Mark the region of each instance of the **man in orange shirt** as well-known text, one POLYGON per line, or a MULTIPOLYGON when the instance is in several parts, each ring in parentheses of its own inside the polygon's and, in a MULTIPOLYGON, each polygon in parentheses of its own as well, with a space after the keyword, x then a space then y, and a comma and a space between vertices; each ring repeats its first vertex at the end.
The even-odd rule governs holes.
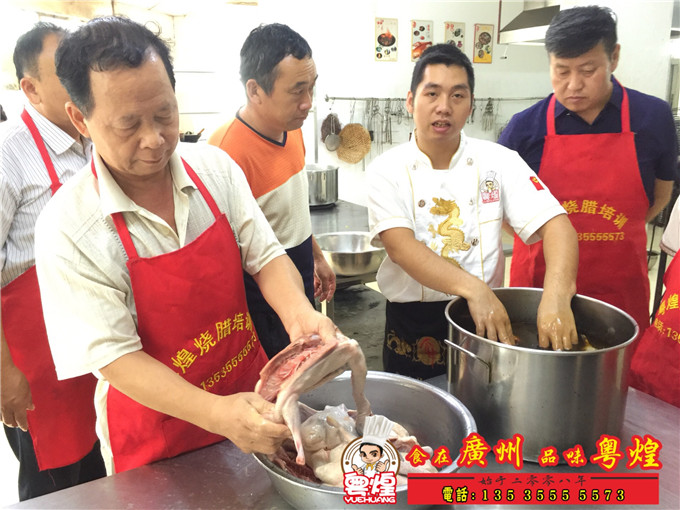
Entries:
MULTIPOLYGON (((313 91, 317 76, 311 49, 305 39, 286 25, 270 24, 255 28, 248 36, 241 50, 241 80, 245 87, 247 102, 236 114, 236 118, 219 128, 209 139, 209 143, 225 150, 244 172, 254 196, 282 245, 300 272, 308 298, 313 302, 316 296, 321 300, 331 300, 335 290, 335 276, 312 235, 308 198, 308 183, 305 171, 305 151, 301 128, 312 106, 313 91)), ((288 345, 290 340, 278 317, 266 302, 252 278, 244 274, 249 309, 259 337, 268 356, 273 356, 288 345)))

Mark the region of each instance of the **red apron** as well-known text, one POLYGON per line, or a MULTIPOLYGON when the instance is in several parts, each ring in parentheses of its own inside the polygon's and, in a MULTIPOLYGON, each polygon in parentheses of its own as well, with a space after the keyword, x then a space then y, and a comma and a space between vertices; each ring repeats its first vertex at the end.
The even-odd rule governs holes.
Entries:
MULTIPOLYGON (((258 340, 247 308, 240 255, 230 224, 198 177, 187 163, 183 161, 186 170, 214 214, 216 221, 196 239, 178 250, 157 256, 144 258, 138 256, 122 214, 116 212, 112 217, 128 257, 127 263, 137 312, 138 330, 144 352, 163 363, 189 382, 214 394, 225 395, 254 390, 260 371, 268 360, 258 340)), ((107 398, 107 409, 109 432, 116 473, 212 444, 225 439, 190 423, 150 409, 110 387, 107 398)))
MULTIPOLYGON (((95 430, 96 416, 94 405, 95 376, 89 375, 58 381, 46 333, 35 265, 2 288, 2 326, 14 364, 22 371, 28 381, 35 409, 27 412, 29 428, 40 471, 70 465, 80 460, 91 451, 97 439, 95 430)), ((30 115, 24 110, 21 116, 37 145, 51 180, 52 195, 61 185, 44 143, 30 115)))
POLYGON ((680 255, 676 254, 667 269, 664 276, 664 282, 666 289, 653 323, 646 330, 638 343, 639 344, 631 363, 630 385, 676 406, 680 407, 680 309, 679 305, 680 287, 680 255))
MULTIPOLYGON (((578 233, 579 257, 577 292, 609 303, 625 311, 635 319, 643 332, 649 324, 649 302, 650 296, 646 255, 646 243, 645 216, 648 209, 648 200, 643 186, 637 161, 634 134, 630 129, 629 101, 624 88, 621 109, 621 133, 557 135, 555 131, 555 95, 551 99, 547 113, 547 133, 539 173, 542 180, 567 211, 572 224, 578 233)), ((510 286, 543 287, 545 268, 541 241, 527 247, 517 236, 514 243, 510 276, 510 286)))

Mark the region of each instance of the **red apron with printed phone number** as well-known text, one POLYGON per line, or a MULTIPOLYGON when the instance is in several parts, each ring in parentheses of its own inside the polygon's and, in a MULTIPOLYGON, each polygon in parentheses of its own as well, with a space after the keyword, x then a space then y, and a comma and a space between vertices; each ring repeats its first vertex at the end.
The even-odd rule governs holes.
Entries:
MULTIPOLYGON (((29 430, 40 470, 59 468, 79 461, 91 451, 97 439, 95 430, 96 414, 94 404, 95 376, 89 375, 58 381, 48 341, 35 266, 32 267, 1 289, 2 313, 2 326, 13 362, 24 375, 28 381, 35 409, 27 411, 29 430)), ((61 186, 55 169, 37 127, 25 109, 21 115, 39 150, 50 177, 52 194, 61 186)))
POLYGON ((676 254, 667 269, 664 276, 664 282, 666 289, 653 323, 647 329, 641 338, 637 349, 631 363, 631 386, 676 406, 680 407, 680 310, 679 306, 680 286, 680 255, 676 254))
MULTIPOLYGON (((555 131, 555 95, 551 99, 547 113, 547 133, 539 173, 541 179, 569 214, 569 219, 579 235, 579 262, 577 280, 577 292, 603 301, 622 309, 634 318, 643 332, 649 324, 649 303, 650 295, 647 266, 645 218, 648 208, 648 200, 643 186, 637 161, 634 134, 630 129, 630 117, 627 91, 622 87, 621 121, 622 131, 618 133, 567 135, 557 135, 555 131)), ((541 241, 527 246, 517 236, 514 243, 509 286, 542 288, 545 274, 545 265, 541 241)), ((634 351, 637 342, 631 344, 634 351)))
MULTIPOLYGON (((247 309, 240 253, 227 218, 218 208, 212 197, 189 165, 183 161, 186 170, 214 214, 216 221, 196 239, 178 250, 157 256, 144 258, 138 256, 128 229, 121 213, 111 215, 128 257, 127 263, 137 312, 138 329, 143 351, 167 366, 189 382, 214 394, 223 395, 253 391, 261 370, 268 360, 258 340, 247 309)), ((167 458, 224 440, 224 436, 216 435, 187 422, 147 408, 110 386, 107 397, 107 410, 109 433, 116 472, 125 471, 161 459, 167 458)))

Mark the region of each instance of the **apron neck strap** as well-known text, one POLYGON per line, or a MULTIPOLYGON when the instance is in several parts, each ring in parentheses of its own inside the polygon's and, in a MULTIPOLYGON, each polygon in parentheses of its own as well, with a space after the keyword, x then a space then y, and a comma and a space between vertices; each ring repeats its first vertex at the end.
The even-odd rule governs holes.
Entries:
POLYGON ((621 116, 621 120, 622 132, 631 132, 630 123, 630 115, 629 100, 627 92, 625 88, 620 84, 616 78, 613 78, 616 83, 621 87, 622 91, 621 116))
POLYGON ((33 139, 36 144, 47 170, 51 183, 51 190, 53 196, 61 186, 61 185, 52 161, 50 157, 44 142, 40 134, 38 129, 30 115, 24 107, 21 117, 28 129, 33 139))
POLYGON ((187 173, 190 177, 199 190, 204 199, 208 205, 216 220, 222 213, 211 195, 205 186, 188 163, 182 158, 182 162, 187 173))
MULTIPOLYGON (((626 89, 622 86, 620 84, 616 78, 612 79, 621 87, 622 91, 621 116, 621 132, 624 133, 630 132, 630 112, 628 95, 626 89)), ((555 110, 556 96, 553 94, 548 105, 546 118, 547 136, 553 136, 556 134, 555 125, 555 110)))
MULTIPOLYGON (((116 212, 111 215, 113 221, 129 260, 135 258, 139 255, 138 254, 131 237, 123 216, 121 212, 116 212)), ((212 196, 200 179, 188 163, 182 157, 181 160, 187 173, 199 190, 204 199, 207 203, 216 220, 222 214, 212 196)), ((91 160, 91 170, 96 179, 98 179, 94 162, 94 155, 91 160)))

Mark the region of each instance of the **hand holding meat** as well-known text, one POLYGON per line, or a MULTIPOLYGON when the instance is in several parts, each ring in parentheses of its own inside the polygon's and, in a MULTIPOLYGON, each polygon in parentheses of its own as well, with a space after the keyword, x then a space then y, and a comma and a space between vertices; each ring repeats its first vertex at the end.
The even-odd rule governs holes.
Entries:
POLYGON ((278 423, 271 418, 275 416, 274 406, 255 393, 240 393, 232 395, 220 397, 212 410, 213 418, 217 424, 216 431, 229 439, 240 449, 245 453, 261 452, 267 454, 274 453, 286 438, 290 437, 290 432, 288 428, 282 421, 278 423), (229 419, 225 420, 226 415, 229 419))
POLYGON ((300 338, 278 354, 262 369, 255 391, 269 401, 276 401, 275 409, 275 420, 283 419, 290 429, 297 449, 297 464, 305 465, 305 457, 300 430, 301 423, 298 399, 300 395, 317 387, 334 378, 349 367, 352 372, 352 390, 357 409, 356 428, 360 432, 365 418, 371 414, 370 405, 364 394, 364 389, 367 370, 364 356, 357 342, 338 333, 329 339, 316 335, 300 338))
POLYGON ((291 339, 297 339, 313 335, 317 335, 323 339, 328 341, 332 341, 336 335, 337 328, 330 318, 321 313, 316 311, 311 306, 307 309, 295 316, 292 324, 288 324, 284 323, 291 339))

